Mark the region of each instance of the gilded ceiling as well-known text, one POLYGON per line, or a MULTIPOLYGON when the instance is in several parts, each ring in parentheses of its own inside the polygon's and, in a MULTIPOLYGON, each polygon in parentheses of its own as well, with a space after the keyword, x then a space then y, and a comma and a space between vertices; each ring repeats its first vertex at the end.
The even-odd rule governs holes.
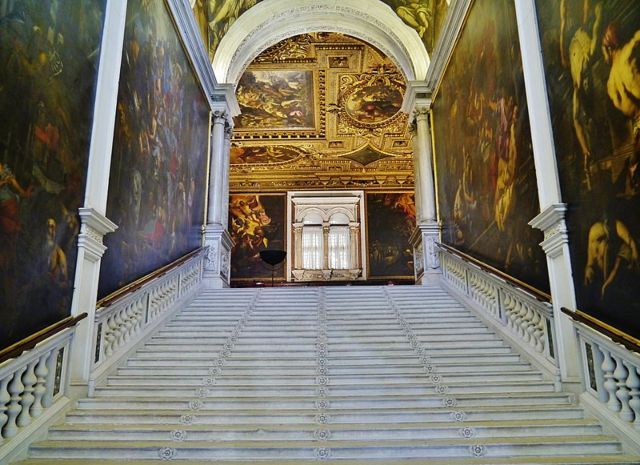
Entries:
POLYGON ((236 118, 232 143, 230 188, 232 192, 272 192, 299 189, 341 188, 361 188, 385 190, 413 187, 412 149, 407 128, 408 116, 400 111, 406 86, 402 75, 388 57, 362 41, 338 33, 312 33, 287 39, 266 50, 248 68, 237 86, 237 97, 242 113, 236 118))

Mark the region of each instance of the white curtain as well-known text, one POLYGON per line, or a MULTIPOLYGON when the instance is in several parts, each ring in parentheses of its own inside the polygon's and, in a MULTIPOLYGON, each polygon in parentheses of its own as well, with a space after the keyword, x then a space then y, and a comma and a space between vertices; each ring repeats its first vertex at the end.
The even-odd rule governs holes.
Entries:
POLYGON ((322 226, 310 225, 305 225, 303 228, 302 235, 303 269, 322 269, 323 265, 323 231, 322 226))
POLYGON ((330 269, 350 269, 350 234, 348 226, 344 226, 332 225, 330 229, 328 241, 329 243, 329 252, 328 256, 330 269))

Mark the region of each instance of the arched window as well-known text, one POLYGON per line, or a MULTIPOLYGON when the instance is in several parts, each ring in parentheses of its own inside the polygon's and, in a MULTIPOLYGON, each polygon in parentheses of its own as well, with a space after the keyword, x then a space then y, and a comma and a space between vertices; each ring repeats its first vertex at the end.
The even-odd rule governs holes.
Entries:
POLYGON ((312 270, 319 270, 323 268, 323 259, 324 255, 323 240, 323 233, 322 218, 317 213, 311 212, 303 218, 302 241, 302 263, 303 269, 312 270))
POLYGON ((328 256, 329 268, 343 270, 351 268, 351 250, 349 224, 349 218, 343 213, 334 213, 330 219, 330 226, 328 240, 328 256))

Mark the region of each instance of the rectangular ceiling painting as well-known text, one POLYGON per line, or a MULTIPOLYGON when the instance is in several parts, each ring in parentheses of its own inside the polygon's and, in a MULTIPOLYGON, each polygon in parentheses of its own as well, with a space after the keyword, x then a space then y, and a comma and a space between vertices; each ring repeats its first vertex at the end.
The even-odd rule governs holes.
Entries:
POLYGON ((539 245, 543 238, 541 233, 532 229, 527 223, 539 213, 536 180, 514 5, 511 0, 493 0, 474 2, 434 102, 434 127, 440 218, 444 224, 443 241, 518 279, 545 291, 549 289, 545 255, 539 245))
POLYGON ((104 0, 86 0, 82 2, 29 0, 0 2, 0 111, 5 117, 0 125, 0 349, 18 341, 69 315, 74 285, 79 227, 78 208, 83 206, 98 61, 104 17, 104 0))
POLYGON ((640 339, 640 288, 640 263, 637 244, 640 239, 640 83, 640 11, 637 2, 625 0, 592 1, 584 0, 538 0, 537 5, 555 141, 563 199, 570 206, 567 219, 570 236, 571 257, 578 309, 640 339))
POLYGON ((104 297, 127 284, 201 246, 201 228, 204 221, 204 206, 207 164, 210 108, 198 82, 164 1, 143 2, 131 0, 128 5, 109 189, 107 216, 119 226, 118 230, 104 239, 108 249, 102 261, 99 291, 99 297, 104 297))
POLYGON ((243 74, 237 89, 238 101, 241 108, 241 114, 236 118, 235 125, 237 130, 276 130, 315 129, 313 89, 313 71, 269 70, 249 70, 243 74))

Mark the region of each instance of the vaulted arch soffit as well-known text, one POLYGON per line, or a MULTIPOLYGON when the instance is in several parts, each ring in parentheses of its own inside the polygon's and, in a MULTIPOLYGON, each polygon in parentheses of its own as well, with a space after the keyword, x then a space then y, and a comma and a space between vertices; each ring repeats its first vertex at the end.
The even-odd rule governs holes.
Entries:
POLYGON ((261 52, 287 38, 297 35, 312 32, 338 32, 350 35, 373 45, 391 58, 402 72, 407 81, 424 80, 429 66, 429 57, 425 46, 417 32, 405 24, 391 8, 380 0, 299 0, 294 3, 289 0, 263 0, 240 16, 231 26, 219 43, 213 61, 213 68, 218 82, 236 85, 247 67, 261 52))

